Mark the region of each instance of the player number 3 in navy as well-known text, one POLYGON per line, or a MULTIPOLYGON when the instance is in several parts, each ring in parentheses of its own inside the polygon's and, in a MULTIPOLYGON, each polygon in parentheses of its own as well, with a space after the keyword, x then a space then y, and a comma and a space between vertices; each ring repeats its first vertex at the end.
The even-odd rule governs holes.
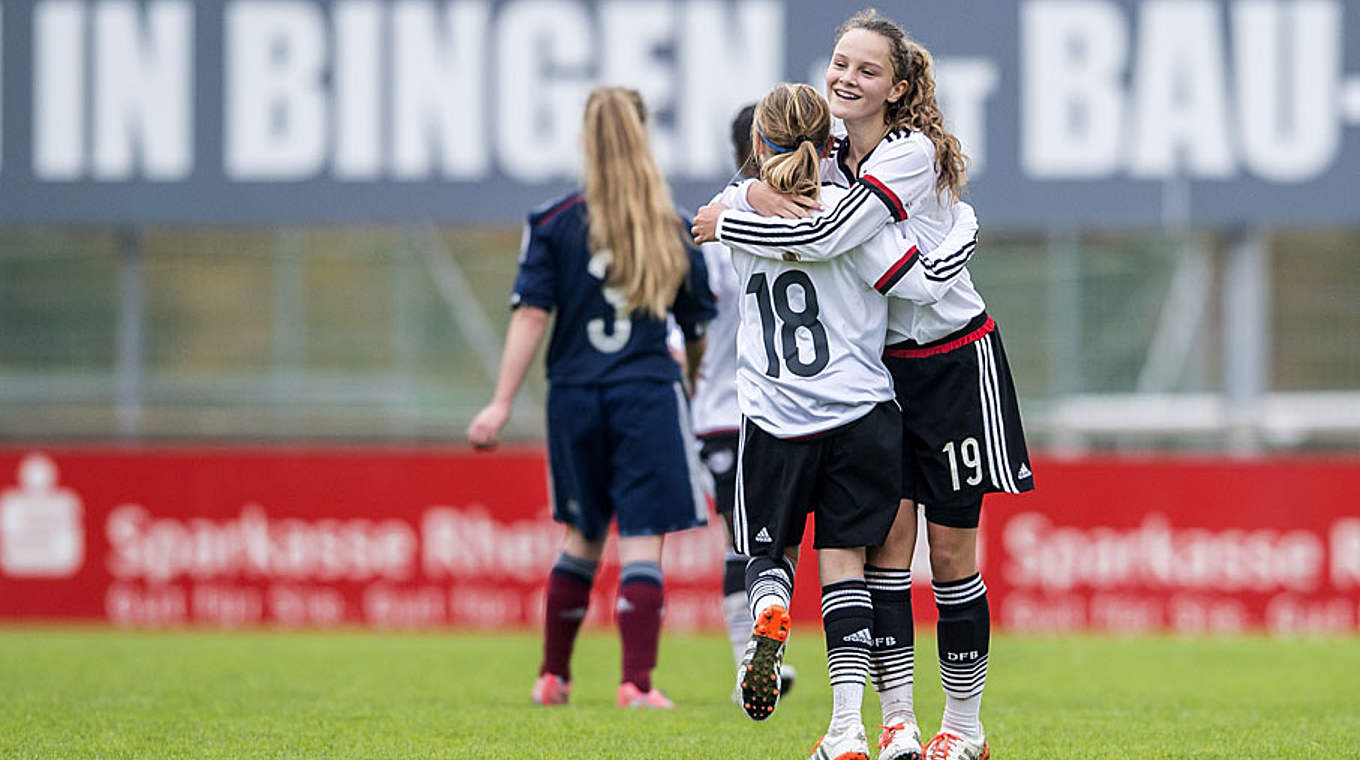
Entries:
MULTIPOLYGON (((620 288, 606 286, 602 288, 603 297, 611 309, 610 318, 598 318, 590 320, 587 324, 588 339, 593 347, 603 353, 616 353, 626 346, 630 338, 632 323, 626 310, 628 297, 620 288), (613 328, 607 330, 607 325, 613 328)), ((602 281, 606 280, 613 255, 611 250, 602 250, 592 254, 587 267, 591 275, 602 281)))
POLYGON ((966 478, 966 483, 970 486, 976 486, 983 480, 982 465, 978 441, 973 437, 967 437, 960 442, 957 448, 958 455, 956 458, 956 447, 953 441, 947 442, 942 449, 943 453, 948 457, 951 474, 953 490, 958 491, 960 487, 958 460, 961 459, 966 468, 972 468, 974 472, 966 478))
POLYGON ((800 377, 813 377, 826 366, 830 359, 827 332, 818 319, 819 311, 817 296, 810 278, 802 271, 784 271, 774 281, 772 290, 767 288, 766 273, 755 273, 749 280, 745 293, 755 295, 759 309, 768 364, 765 374, 774 378, 780 377, 780 354, 791 372, 800 377), (807 329, 812 339, 813 355, 811 362, 803 362, 798 349, 797 329, 801 327, 807 329), (790 302, 789 290, 792 285, 798 285, 803 292, 803 310, 795 311, 790 302), (779 352, 776 350, 774 330, 776 312, 781 323, 779 352))

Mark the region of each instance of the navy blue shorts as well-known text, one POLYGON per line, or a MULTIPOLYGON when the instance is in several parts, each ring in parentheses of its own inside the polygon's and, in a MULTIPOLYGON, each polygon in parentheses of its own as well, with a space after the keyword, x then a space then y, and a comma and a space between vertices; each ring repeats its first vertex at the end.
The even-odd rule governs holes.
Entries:
POLYGON ((576 527, 590 541, 605 538, 611 519, 617 519, 619 536, 657 535, 706 525, 708 512, 687 400, 680 383, 632 381, 613 385, 593 386, 550 385, 547 402, 547 429, 554 519, 576 527))

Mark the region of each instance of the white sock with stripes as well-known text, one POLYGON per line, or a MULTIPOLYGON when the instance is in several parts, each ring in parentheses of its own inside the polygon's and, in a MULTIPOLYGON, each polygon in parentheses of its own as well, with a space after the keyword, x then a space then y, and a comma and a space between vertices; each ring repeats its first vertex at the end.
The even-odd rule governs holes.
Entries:
POLYGON ((750 615, 746 593, 744 591, 723 596, 722 605, 725 619, 727 626, 735 663, 740 665, 752 630, 753 621, 750 615))
POLYGON ((746 645, 752 628, 752 620, 749 609, 745 583, 745 571, 749 558, 736 553, 729 549, 725 555, 722 594, 722 606, 736 665, 741 663, 746 645))

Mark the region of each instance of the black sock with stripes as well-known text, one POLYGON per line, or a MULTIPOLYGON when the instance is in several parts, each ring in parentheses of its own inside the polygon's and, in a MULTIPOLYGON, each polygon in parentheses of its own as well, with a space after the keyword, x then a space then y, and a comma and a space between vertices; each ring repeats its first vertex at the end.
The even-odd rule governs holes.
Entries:
POLYGON ((871 598, 865 580, 854 578, 831 583, 822 587, 822 616, 826 642, 829 680, 833 691, 833 712, 828 734, 839 734, 862 725, 862 708, 864 685, 868 671, 873 637, 874 612, 871 598))
POLYGON ((941 730, 967 737, 978 738, 984 735, 979 718, 981 696, 984 689, 987 671, 990 633, 990 616, 985 585, 977 572, 964 579, 932 583, 939 616, 937 627, 941 679, 946 701, 941 730))
POLYGON ((916 723, 913 701, 914 661, 914 631, 911 603, 911 569, 892 569, 865 565, 865 579, 872 600, 874 620, 870 665, 870 679, 879 697, 884 725, 890 726, 902 723, 916 723))
POLYGON ((745 584, 753 620, 759 616, 760 611, 773 604, 778 604, 787 609, 791 601, 796 565, 786 556, 782 556, 778 559, 773 559, 766 556, 754 556, 747 562, 745 572, 745 584))

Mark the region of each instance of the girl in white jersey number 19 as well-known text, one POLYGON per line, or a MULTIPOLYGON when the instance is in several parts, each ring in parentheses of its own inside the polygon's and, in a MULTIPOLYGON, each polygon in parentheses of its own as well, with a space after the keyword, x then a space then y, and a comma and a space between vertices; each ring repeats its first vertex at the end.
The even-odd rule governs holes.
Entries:
MULTIPOLYGON (((874 600, 875 624, 870 673, 882 705, 885 729, 879 740, 881 760, 910 758, 984 760, 990 753, 978 713, 988 662, 990 618, 985 586, 977 571, 976 544, 982 497, 989 492, 1023 492, 1034 488, 1015 393, 998 332, 965 267, 974 245, 954 249, 937 249, 912 261, 913 273, 932 284, 931 301, 914 303, 890 301, 886 358, 903 409, 903 507, 884 546, 870 553, 865 573, 874 600), (912 704, 913 660, 909 567, 916 538, 916 506, 925 509, 934 592, 939 613, 938 644, 946 706, 940 732, 922 749, 912 704)), ((701 209, 693 227, 697 240, 718 239, 732 248, 765 257, 823 261, 855 248, 887 227, 897 227, 924 251, 940 244, 965 178, 966 161, 956 139, 946 131, 936 102, 931 55, 893 22, 867 10, 852 17, 840 28, 825 82, 832 113, 843 120, 846 130, 822 165, 822 179, 849 188, 842 200, 813 219, 774 220, 713 205, 701 209)), ((771 213, 790 206, 788 197, 773 205, 771 188, 755 182, 746 195, 754 209, 771 213)))

